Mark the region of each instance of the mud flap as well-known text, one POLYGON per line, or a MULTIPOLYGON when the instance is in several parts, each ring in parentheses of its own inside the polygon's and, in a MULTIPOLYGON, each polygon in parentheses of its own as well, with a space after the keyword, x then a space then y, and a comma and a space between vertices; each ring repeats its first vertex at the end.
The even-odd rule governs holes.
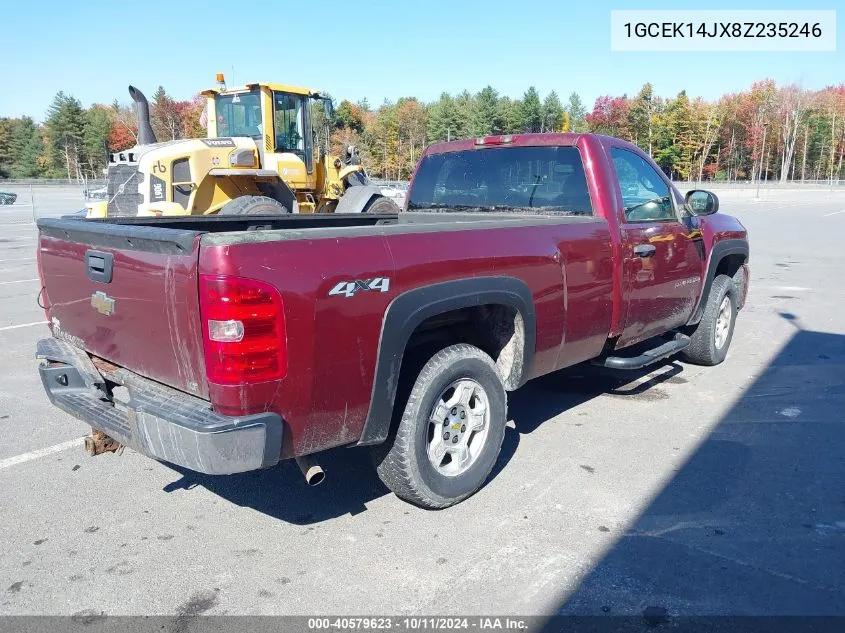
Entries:
POLYGON ((366 185, 364 186, 356 186, 348 188, 339 201, 334 213, 361 213, 373 196, 378 196, 382 195, 380 189, 373 185, 366 185))

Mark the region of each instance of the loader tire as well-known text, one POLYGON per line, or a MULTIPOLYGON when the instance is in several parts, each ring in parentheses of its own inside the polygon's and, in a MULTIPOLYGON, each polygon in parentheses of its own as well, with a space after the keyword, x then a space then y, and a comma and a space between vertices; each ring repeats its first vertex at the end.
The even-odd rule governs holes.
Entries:
POLYGON ((394 201, 384 196, 373 196, 367 203, 362 210, 362 212, 373 213, 398 213, 400 210, 394 201))
POLYGON ((225 204, 218 213, 220 215, 225 215, 229 216, 234 215, 240 216, 251 215, 281 215, 291 213, 279 202, 269 197, 248 195, 236 198, 225 204))

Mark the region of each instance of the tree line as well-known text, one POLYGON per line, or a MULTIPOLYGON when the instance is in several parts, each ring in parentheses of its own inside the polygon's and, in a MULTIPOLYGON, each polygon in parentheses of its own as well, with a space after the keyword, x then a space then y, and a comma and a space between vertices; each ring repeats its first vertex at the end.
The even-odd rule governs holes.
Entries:
MULTIPOLYGON (((102 178, 110 152, 121 151, 134 146, 137 141, 137 116, 133 105, 119 103, 116 99, 111 105, 95 104, 86 109, 77 98, 60 91, 55 96, 44 121, 39 123, 27 116, 16 118, 0 117, 0 178, 55 178, 77 180, 102 178)), ((204 98, 197 96, 190 100, 173 100, 161 86, 152 97, 151 122, 158 141, 202 137, 205 130, 200 126, 199 118, 204 106, 204 98)))
MULTIPOLYGON (((845 83, 813 92, 793 85, 779 86, 772 80, 762 80, 746 90, 725 95, 714 101, 688 97, 685 91, 668 98, 655 95, 651 84, 645 84, 634 97, 605 95, 597 98, 589 112, 575 91, 563 103, 555 90, 542 97, 533 86, 515 100, 488 86, 477 93, 443 94, 431 104, 410 96, 372 108, 366 100, 356 103, 343 99, 336 107, 331 138, 332 151, 339 153, 350 143, 357 146, 372 177, 401 180, 409 178, 423 148, 430 143, 477 136, 533 132, 597 132, 631 140, 651 155, 669 177, 679 180, 825 180, 843 178, 843 156, 845 152, 845 83)), ((39 124, 29 117, 0 119, 0 178, 101 178, 110 153, 131 148, 137 140, 137 120, 132 106, 115 102, 110 105, 95 104, 86 109, 75 97, 59 92, 51 103, 46 120, 39 124)), ((151 121, 158 140, 200 137, 205 133, 200 125, 203 97, 178 102, 160 86, 151 100, 151 121)))

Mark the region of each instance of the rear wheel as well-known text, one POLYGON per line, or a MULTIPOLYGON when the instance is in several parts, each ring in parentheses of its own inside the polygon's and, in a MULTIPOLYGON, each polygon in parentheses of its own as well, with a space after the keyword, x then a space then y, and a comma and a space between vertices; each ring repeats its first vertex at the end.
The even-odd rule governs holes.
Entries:
POLYGON ((464 343, 444 348, 429 359, 416 378, 390 444, 377 450, 376 459, 379 478, 400 498, 425 508, 436 509, 451 506, 470 496, 484 484, 496 461, 504 438, 506 418, 506 394, 501 378, 491 358, 476 347, 464 343))
POLYGON ((710 366, 723 362, 727 354, 732 339, 737 312, 738 292, 732 278, 725 275, 719 275, 713 280, 701 320, 691 335, 691 343, 682 353, 682 358, 694 364, 710 366))
POLYGON ((362 210, 362 212, 377 213, 396 213, 400 211, 399 207, 391 199, 384 196, 373 196, 367 203, 362 210))
POLYGON ((278 215, 290 213, 281 203, 274 199, 264 196, 257 196, 249 195, 236 198, 225 204, 218 213, 220 215, 278 215))

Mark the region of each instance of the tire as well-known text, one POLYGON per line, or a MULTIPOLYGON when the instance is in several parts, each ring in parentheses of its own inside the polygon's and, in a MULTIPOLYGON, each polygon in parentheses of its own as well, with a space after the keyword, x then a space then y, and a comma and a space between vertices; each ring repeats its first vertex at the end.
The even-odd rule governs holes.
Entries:
POLYGON ((396 203, 388 197, 382 196, 373 196, 367 203, 362 210, 362 212, 375 213, 398 213, 400 210, 396 203))
POLYGON ((374 452, 378 474, 383 483, 402 499, 424 508, 437 509, 451 506, 469 497, 485 483, 497 459, 504 438, 507 404, 505 389, 497 368, 489 356, 471 344, 457 344, 438 351, 426 362, 417 376, 391 438, 374 452), (435 446, 443 449, 438 467, 429 456, 435 446), (461 454, 467 459, 464 465, 458 460, 461 454), (480 426, 473 431, 473 422, 480 426), (436 416, 437 422, 429 421, 436 416))
POLYGON ((717 365, 724 361, 731 343, 737 314, 738 291, 731 277, 720 275, 713 280, 701 320, 692 332, 690 345, 681 352, 681 357, 690 363, 707 366, 717 365), (730 314, 724 316, 723 311, 730 309, 730 314), (720 322, 720 314, 723 318, 720 322))
POLYGON ((235 215, 239 216, 250 215, 282 215, 290 212, 278 201, 265 196, 256 196, 248 195, 236 198, 228 202, 219 210, 218 215, 235 215))

